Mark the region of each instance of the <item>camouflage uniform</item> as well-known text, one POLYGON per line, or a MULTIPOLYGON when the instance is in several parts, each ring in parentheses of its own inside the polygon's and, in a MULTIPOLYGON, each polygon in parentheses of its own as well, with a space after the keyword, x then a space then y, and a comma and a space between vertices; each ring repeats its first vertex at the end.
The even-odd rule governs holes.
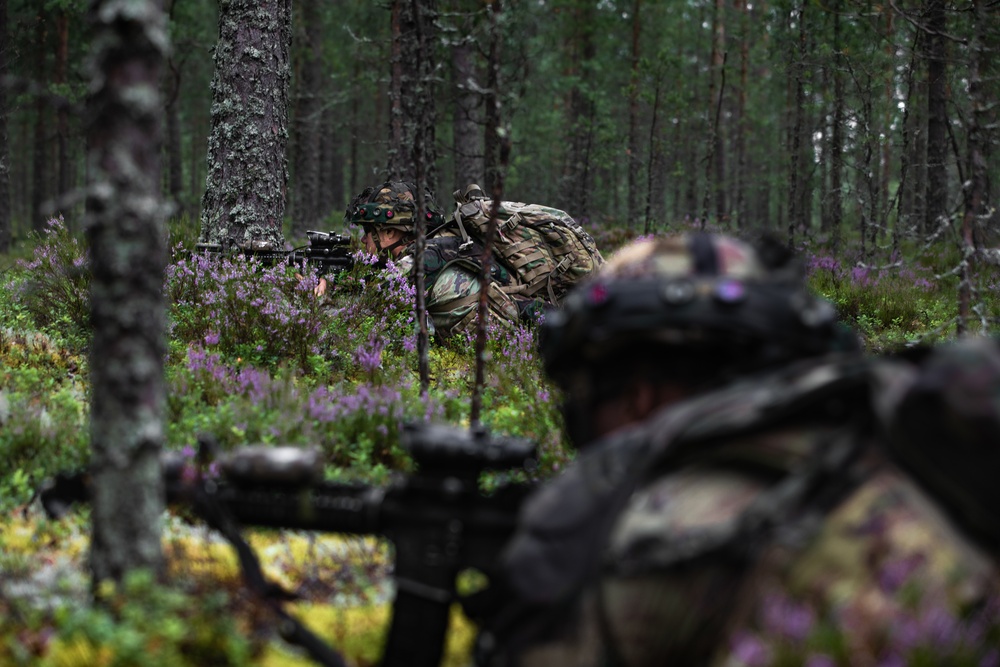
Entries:
MULTIPOLYGON (((446 338, 459 333, 473 334, 477 320, 481 271, 477 263, 470 260, 449 259, 450 248, 459 238, 446 232, 426 240, 424 265, 426 292, 426 307, 438 336, 446 338)), ((520 320, 520 311, 514 298, 502 289, 509 281, 509 274, 501 266, 494 264, 493 277, 489 285, 488 302, 491 321, 510 327, 520 320)), ((397 266, 407 275, 413 271, 413 248, 411 244, 397 262, 397 266)))
MULTIPOLYGON (((437 336, 447 338, 459 333, 474 334, 477 319, 481 269, 478 259, 483 248, 478 242, 460 249, 462 239, 438 216, 433 216, 435 224, 429 225, 425 248, 424 267, 427 312, 431 318, 437 336)), ((507 269, 494 259, 491 269, 491 280, 487 297, 492 322, 509 327, 523 320, 530 319, 539 309, 533 300, 517 299, 515 281, 507 269)), ((415 188, 410 183, 392 182, 367 190, 356 197, 348 210, 348 221, 356 222, 358 208, 369 203, 411 212, 414 208, 412 192, 415 188)), ((414 244, 409 242, 395 262, 405 275, 413 271, 414 244)), ((425 198, 426 210, 435 212, 436 206, 429 195, 425 198)), ((399 227, 412 234, 412 222, 406 227, 399 227)))
MULTIPOLYGON (((813 354, 666 407, 644 422, 597 441, 560 477, 545 485, 525 507, 521 527, 505 557, 513 599, 485 632, 488 646, 503 645, 482 663, 532 665, 894 665, 922 659, 927 663, 997 664, 1000 627, 997 618, 1000 580, 993 556, 1000 537, 998 504, 978 504, 954 478, 939 477, 937 487, 899 467, 923 436, 924 451, 941 451, 943 442, 906 428, 913 410, 918 409, 958 451, 976 452, 986 464, 999 462, 1000 354, 995 343, 978 341, 938 350, 920 367, 903 360, 869 359, 853 353, 813 354)), ((684 262, 669 252, 654 261, 684 262)))

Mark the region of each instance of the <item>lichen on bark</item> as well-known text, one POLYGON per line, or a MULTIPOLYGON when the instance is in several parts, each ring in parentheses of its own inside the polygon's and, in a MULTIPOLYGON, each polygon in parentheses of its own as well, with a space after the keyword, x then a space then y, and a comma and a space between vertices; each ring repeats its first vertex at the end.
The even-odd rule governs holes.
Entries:
POLYGON ((165 393, 164 370, 166 312, 162 286, 166 255, 164 208, 160 195, 161 104, 158 85, 168 44, 165 18, 156 1, 105 0, 94 5, 93 85, 87 114, 90 170, 87 228, 92 270, 91 317, 94 330, 91 348, 92 522, 91 567, 95 580, 120 579, 131 569, 161 567, 160 524, 163 508, 159 451, 164 438, 165 393))
POLYGON ((261 243, 275 247, 283 246, 282 223, 285 211, 288 171, 286 155, 291 19, 291 0, 222 0, 219 14, 219 39, 215 54, 215 73, 213 81, 212 125, 208 149, 208 172, 201 216, 201 240, 229 246, 245 247, 261 243))

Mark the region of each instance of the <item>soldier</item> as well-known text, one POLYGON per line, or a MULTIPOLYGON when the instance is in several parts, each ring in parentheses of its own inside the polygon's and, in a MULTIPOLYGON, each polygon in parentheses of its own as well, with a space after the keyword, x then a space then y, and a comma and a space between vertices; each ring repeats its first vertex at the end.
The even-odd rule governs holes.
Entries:
POLYGON ((593 281, 577 290, 541 324, 541 353, 548 373, 565 392, 564 420, 580 456, 563 474, 542 486, 523 508, 521 526, 502 558, 507 578, 500 610, 481 622, 480 665, 852 665, 941 664, 997 664, 1000 635, 997 613, 998 572, 987 551, 1000 545, 1000 504, 991 479, 1000 460, 1000 356, 994 343, 971 343, 935 352, 937 362, 918 368, 906 361, 864 357, 829 303, 811 294, 790 255, 764 245, 760 251, 731 237, 695 234, 633 243, 612 257, 593 281), (964 462, 947 455, 944 443, 988 467, 970 484, 955 483, 964 462), (934 391, 961 379, 962 391, 934 391))
MULTIPOLYGON (((425 209, 427 213, 427 239, 424 262, 427 310, 432 320, 436 334, 441 338, 447 338, 459 332, 472 332, 476 322, 480 288, 481 265, 478 260, 483 248, 477 242, 459 252, 462 239, 452 229, 435 204, 428 192, 425 197, 425 209)), ((362 226, 365 232, 362 240, 368 253, 393 260, 404 273, 412 272, 416 207, 413 196, 414 186, 404 182, 388 182, 377 188, 370 188, 355 197, 347 211, 346 221, 362 226)), ((536 300, 520 299, 514 296, 517 290, 515 279, 501 263, 494 260, 491 265, 491 280, 488 289, 488 305, 493 320, 509 327, 523 320, 529 320, 542 309, 536 300)))

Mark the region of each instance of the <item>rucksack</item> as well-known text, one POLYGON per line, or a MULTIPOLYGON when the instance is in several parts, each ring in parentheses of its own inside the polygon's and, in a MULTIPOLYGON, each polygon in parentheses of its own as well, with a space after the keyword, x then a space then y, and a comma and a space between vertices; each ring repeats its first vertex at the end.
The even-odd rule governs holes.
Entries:
MULTIPOLYGON (((566 212, 545 206, 504 200, 498 210, 498 226, 493 245, 494 256, 515 276, 520 286, 519 295, 525 297, 538 297, 557 305, 569 290, 603 264, 604 260, 591 235, 566 212)), ((473 239, 483 243, 487 234, 493 201, 486 197, 478 185, 473 184, 453 194, 457 204, 453 217, 464 245, 472 246, 473 239)))
POLYGON ((908 470, 966 532, 996 552, 1000 547, 1000 486, 997 482, 997 472, 1000 468, 1000 343, 994 338, 972 337, 936 346, 922 352, 912 377, 888 385, 881 407, 888 436, 888 448, 896 463, 908 470))

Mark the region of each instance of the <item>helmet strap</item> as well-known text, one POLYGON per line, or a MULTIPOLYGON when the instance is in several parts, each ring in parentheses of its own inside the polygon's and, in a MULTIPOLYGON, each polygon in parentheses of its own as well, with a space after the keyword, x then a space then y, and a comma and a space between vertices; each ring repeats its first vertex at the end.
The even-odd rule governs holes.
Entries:
POLYGON ((411 240, 407 238, 405 231, 402 237, 398 241, 384 248, 382 248, 377 242, 376 244, 379 248, 380 253, 383 252, 387 253, 391 256, 393 251, 397 248, 405 246, 410 244, 411 240))
POLYGON ((396 248, 407 245, 411 242, 407 237, 407 234, 401 230, 402 234, 401 238, 397 241, 385 247, 384 248, 381 244, 378 228, 374 228, 370 234, 377 250, 376 254, 381 257, 383 255, 391 259, 392 257, 392 253, 396 248))

